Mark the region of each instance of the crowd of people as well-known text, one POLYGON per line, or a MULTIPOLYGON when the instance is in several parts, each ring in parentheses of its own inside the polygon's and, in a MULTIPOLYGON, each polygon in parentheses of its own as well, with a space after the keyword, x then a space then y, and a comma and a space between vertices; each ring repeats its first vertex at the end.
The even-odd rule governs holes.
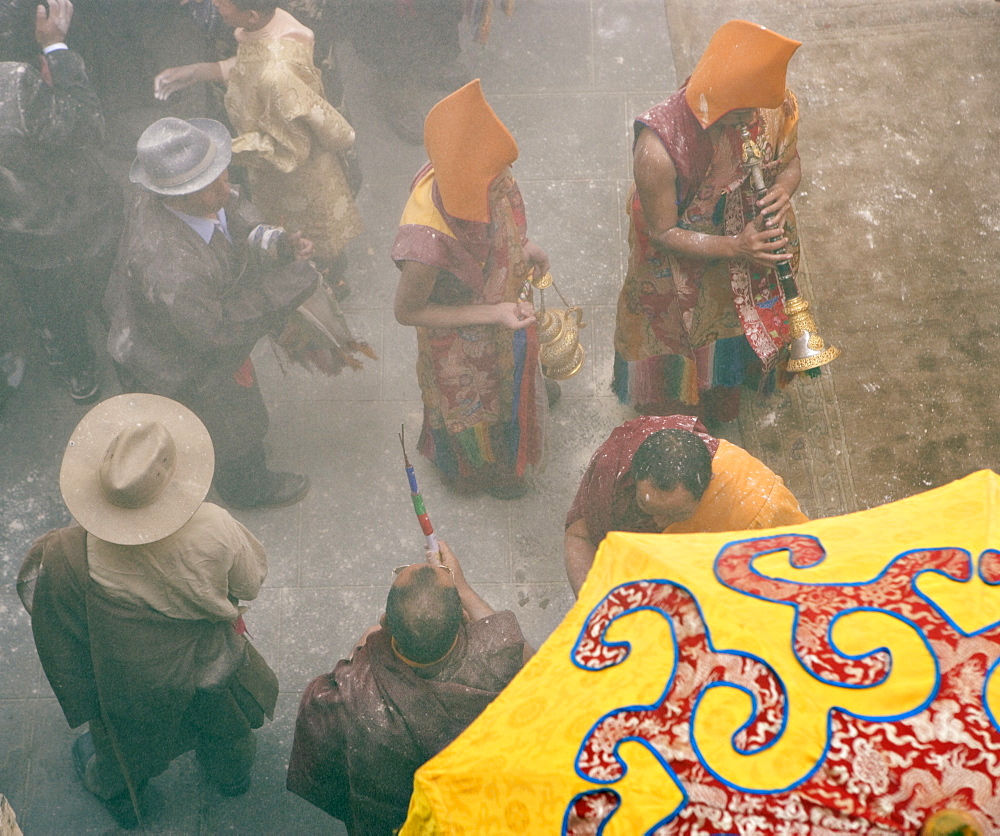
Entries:
MULTIPOLYGON (((81 53, 69 47, 71 0, 33 6, 14 0, 0 10, 0 205, 0 280, 18 298, 73 400, 89 405, 101 397, 85 315, 95 311, 124 394, 100 401, 79 423, 64 454, 59 487, 76 524, 43 535, 26 558, 18 579, 43 668, 72 729, 88 724, 71 751, 80 779, 123 827, 142 824, 144 787, 182 753, 193 749, 208 781, 225 797, 248 792, 256 745, 253 731, 274 716, 278 680, 246 635, 240 602, 255 599, 268 573, 264 546, 224 508, 281 507, 303 499, 309 478, 267 468, 267 410, 248 355, 260 338, 281 333, 298 307, 317 294, 350 292, 344 245, 361 230, 354 131, 342 105, 328 18, 317 3, 229 0, 155 4, 164 26, 199 35, 182 50, 157 55, 150 100, 130 109, 107 76, 99 96, 81 53), (102 154, 103 120, 116 120, 118 140, 133 130, 126 189, 102 154)), ((736 416, 741 390, 780 383, 788 333, 773 265, 797 255, 791 199, 799 183, 795 96, 785 87, 785 67, 799 44, 753 24, 735 20, 719 29, 682 89, 636 119, 629 269, 618 303, 614 389, 640 416, 615 429, 593 455, 564 523, 567 581, 578 595, 605 534, 610 530, 675 533, 744 530, 796 524, 807 519, 777 473, 717 433, 736 416), (764 152, 767 194, 757 201, 741 168, 741 127, 764 152)), ((363 58, 369 39, 393 40, 405 26, 429 26, 441 39, 441 49, 392 51, 403 70, 381 65, 375 78, 396 133, 424 143, 429 162, 414 176, 391 255, 400 272, 394 307, 399 324, 417 328, 417 374, 425 409, 419 448, 454 492, 513 499, 530 491, 530 469, 541 461, 544 412, 558 400, 558 385, 542 377, 534 289, 549 271, 548 255, 528 235, 524 204, 513 172, 518 143, 490 106, 478 80, 465 79, 455 62, 461 2, 415 3, 367 6, 353 40, 363 58), (424 78, 455 89, 414 125, 411 96, 395 78, 424 78)), ((405 819, 414 771, 462 733, 533 655, 511 611, 496 612, 474 591, 446 542, 439 552, 394 573, 382 617, 335 668, 305 684, 287 776, 287 788, 346 824, 350 834, 389 834, 405 819)), ((0 345, 7 390, 15 389, 23 372, 18 345, 0 345)), ((135 8, 116 22, 138 34, 115 48, 134 48, 144 30, 135 8)), ((114 63, 94 48, 96 67, 114 63)))

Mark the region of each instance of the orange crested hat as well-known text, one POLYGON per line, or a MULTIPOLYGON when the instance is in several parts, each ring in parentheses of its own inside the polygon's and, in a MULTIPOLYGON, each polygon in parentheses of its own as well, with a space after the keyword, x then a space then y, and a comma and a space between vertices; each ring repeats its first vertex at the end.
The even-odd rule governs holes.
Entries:
POLYGON ((715 32, 689 79, 685 95, 688 106, 704 128, 708 128, 731 110, 749 108, 778 108, 784 100, 787 63, 801 43, 773 32, 758 24, 732 19, 715 32))
POLYGON ((491 182, 518 158, 518 148, 515 140, 485 99, 479 79, 475 79, 438 102, 427 115, 424 126, 424 144, 433 167, 444 208, 452 216, 465 220, 489 222, 488 190, 491 182))

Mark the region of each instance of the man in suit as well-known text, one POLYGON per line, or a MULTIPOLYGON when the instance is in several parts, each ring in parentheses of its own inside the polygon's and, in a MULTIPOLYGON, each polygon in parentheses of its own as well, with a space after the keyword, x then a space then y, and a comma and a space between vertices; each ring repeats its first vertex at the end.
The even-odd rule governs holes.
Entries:
POLYGON ((306 476, 269 470, 265 462, 264 438, 268 428, 268 416, 248 354, 263 335, 280 329, 288 315, 314 291, 319 275, 308 260, 313 244, 300 235, 261 224, 254 207, 230 187, 227 173, 232 143, 226 127, 213 119, 182 120, 168 116, 155 122, 141 135, 129 179, 143 188, 131 207, 104 305, 111 323, 107 346, 126 389, 164 395, 185 404, 205 423, 213 440, 217 464, 214 484, 219 497, 232 508, 277 507, 299 502, 309 490, 306 476))

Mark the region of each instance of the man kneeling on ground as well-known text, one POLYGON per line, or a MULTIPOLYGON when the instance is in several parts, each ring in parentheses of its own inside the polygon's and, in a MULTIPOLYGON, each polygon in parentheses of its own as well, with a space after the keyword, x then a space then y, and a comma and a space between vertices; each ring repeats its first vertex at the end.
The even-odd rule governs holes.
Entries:
POLYGON ((306 688, 299 709, 286 787, 345 823, 351 836, 384 836, 400 826, 406 818, 415 770, 454 740, 507 685, 534 651, 526 642, 511 611, 495 612, 467 583, 459 563, 447 545, 441 541, 441 561, 398 567, 381 624, 366 632, 348 659, 338 662, 333 672, 314 679, 306 688))

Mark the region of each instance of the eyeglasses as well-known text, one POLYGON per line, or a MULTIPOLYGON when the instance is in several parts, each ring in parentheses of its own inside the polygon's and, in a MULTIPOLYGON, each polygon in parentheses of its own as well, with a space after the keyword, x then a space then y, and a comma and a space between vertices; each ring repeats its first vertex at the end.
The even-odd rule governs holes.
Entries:
POLYGON ((428 566, 435 569, 443 570, 449 573, 453 583, 454 581, 454 574, 450 567, 442 564, 438 564, 425 562, 423 563, 416 563, 399 566, 393 569, 393 576, 395 577, 405 570, 414 566, 428 566))

